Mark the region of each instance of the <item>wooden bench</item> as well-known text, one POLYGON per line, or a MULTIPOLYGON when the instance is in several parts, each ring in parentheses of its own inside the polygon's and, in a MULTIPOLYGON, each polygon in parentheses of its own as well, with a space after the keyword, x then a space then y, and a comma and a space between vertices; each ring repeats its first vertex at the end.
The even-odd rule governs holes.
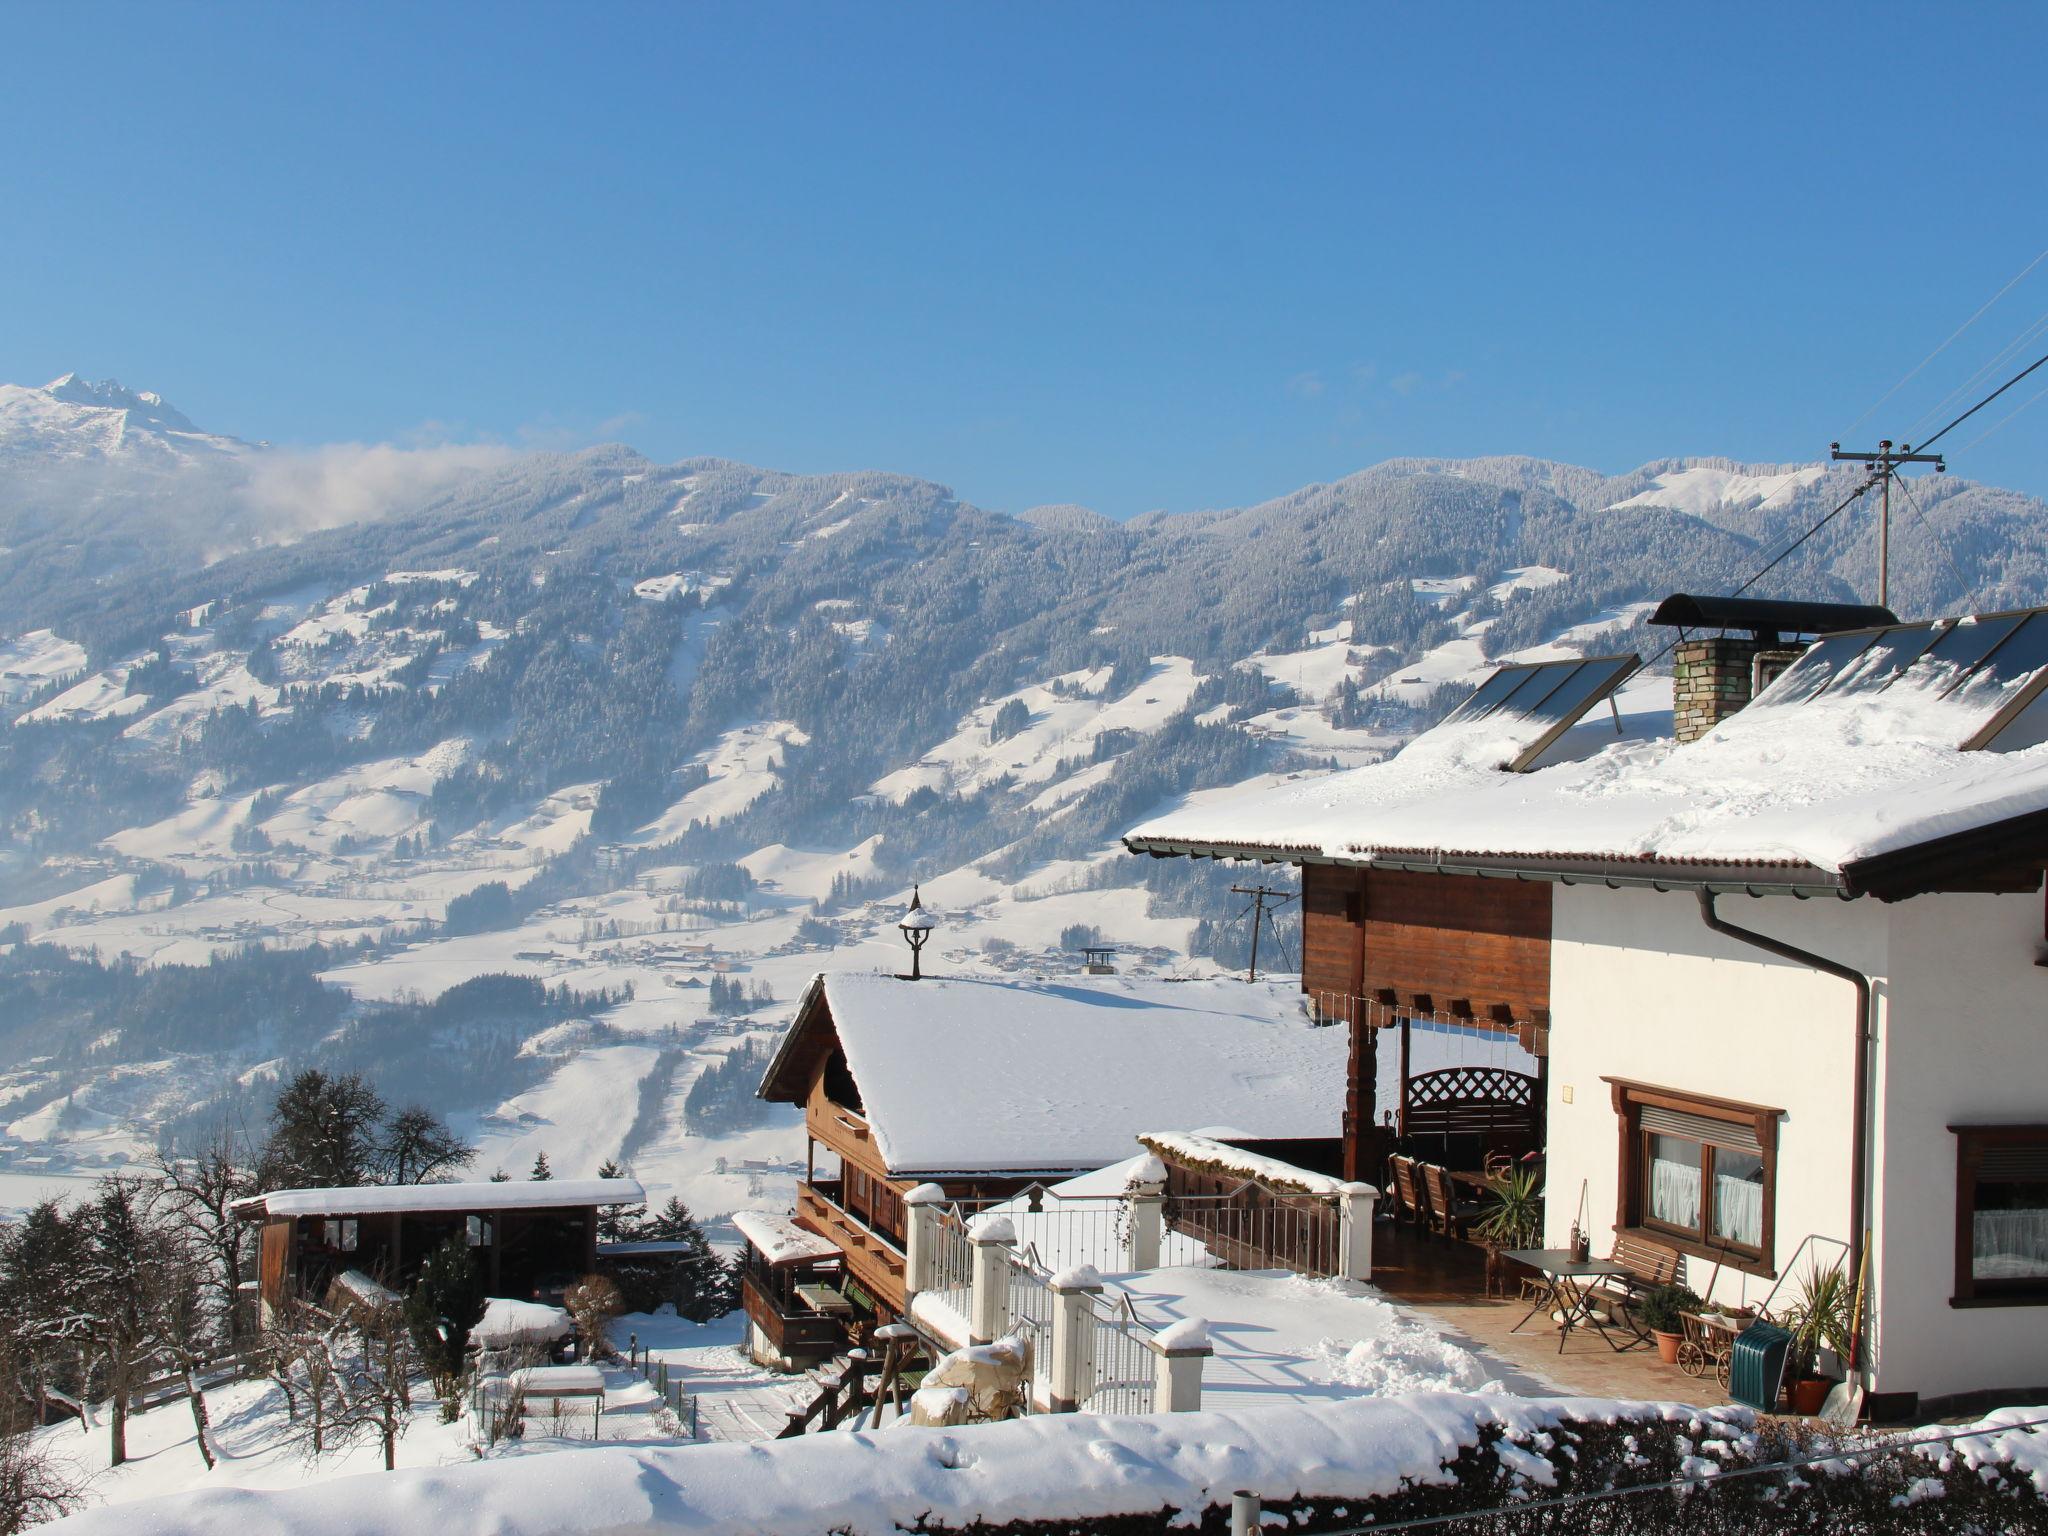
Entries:
POLYGON ((1617 1233, 1610 1257, 1615 1271, 1599 1289, 1599 1299, 1626 1313, 1633 1302, 1648 1292, 1670 1284, 1683 1284, 1685 1280, 1685 1256, 1657 1241, 1629 1233, 1617 1233))

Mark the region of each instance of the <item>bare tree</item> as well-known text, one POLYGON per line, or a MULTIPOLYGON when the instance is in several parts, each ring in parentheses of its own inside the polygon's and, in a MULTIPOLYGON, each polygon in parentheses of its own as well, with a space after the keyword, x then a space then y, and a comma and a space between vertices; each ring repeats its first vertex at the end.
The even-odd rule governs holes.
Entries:
POLYGON ((148 1328, 161 1353, 178 1371, 194 1424, 195 1444, 208 1471, 216 1465, 208 1407, 200 1377, 225 1335, 209 1284, 215 1256, 210 1254, 205 1239, 166 1204, 156 1209, 151 1274, 145 1297, 148 1328))
POLYGON ((13 1425, 0 1432, 0 1536, 11 1536, 70 1513, 82 1503, 87 1488, 51 1452, 47 1444, 30 1434, 27 1425, 13 1425))
POLYGON ((314 1461, 347 1438, 346 1430, 336 1431, 348 1418, 342 1363, 336 1356, 336 1337, 344 1332, 340 1319, 301 1298, 287 1296, 275 1309, 263 1336, 267 1370, 286 1395, 290 1419, 288 1439, 307 1461, 314 1461))
POLYGON ((386 1470, 394 1470, 397 1442, 411 1425, 411 1383, 419 1365, 401 1307, 356 1308, 354 1350, 346 1377, 349 1424, 373 1431, 380 1441, 386 1470))
POLYGON ((394 1114, 386 1130, 381 1149, 384 1175, 391 1184, 414 1184, 432 1182, 467 1165, 475 1155, 476 1148, 453 1133, 435 1114, 416 1104, 394 1114))
POLYGON ((175 1157, 160 1149, 152 1165, 161 1182, 163 1202, 185 1222, 210 1262, 209 1283, 216 1295, 218 1313, 230 1338, 240 1338, 246 1322, 239 1315, 240 1289, 249 1248, 250 1227, 235 1214, 234 1202, 256 1191, 254 1171, 237 1159, 237 1137, 223 1122, 192 1157, 175 1157))

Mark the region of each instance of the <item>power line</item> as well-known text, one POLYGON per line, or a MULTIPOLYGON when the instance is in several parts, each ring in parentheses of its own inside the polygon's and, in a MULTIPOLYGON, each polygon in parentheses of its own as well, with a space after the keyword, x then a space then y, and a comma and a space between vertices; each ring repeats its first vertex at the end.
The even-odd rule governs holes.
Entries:
POLYGON ((1254 912, 1248 980, 1256 980, 1260 933, 1266 921, 1268 898, 1279 898, 1272 903, 1274 911, 1295 899, 1295 894, 1262 885, 1244 887, 1232 885, 1232 892, 1253 897, 1251 908, 1254 912))
POLYGON ((1927 409, 1909 425, 1906 435, 1909 439, 1959 401, 1965 399, 1986 381, 1997 376, 1998 370, 2016 356, 2022 355, 2036 338, 2048 329, 2048 310, 2023 327, 2002 347, 1961 382, 1927 409))
POLYGON ((2048 393, 2048 387, 2044 387, 2012 411, 1981 433, 1964 447, 1966 452, 1983 442, 2048 393))
POLYGON ((1951 421, 1931 437, 1923 440, 1919 447, 1923 452, 1957 426, 1991 403, 2048 362, 2048 353, 2044 355, 1951 421))
POLYGON ((1844 434, 1851 433, 1968 330, 1986 313, 2048 257, 2048 247, 2036 256, 1931 352, 1910 370, 1852 423, 1844 434))
MULTIPOLYGON (((1874 475, 1867 479, 1777 556, 1735 589, 1731 596, 1740 596, 1773 570, 1838 515, 1871 489, 1877 482, 1874 475)), ((1684 639, 1682 631, 1650 657, 1639 670, 1646 673, 1684 639)))
POLYGON ((1966 608, 1973 588, 1963 574, 1944 536, 1920 507, 1910 488, 1910 483, 1902 477, 1897 477, 1899 485, 1906 495, 1910 506, 1920 524, 1933 538, 1941 550, 1957 580, 1959 592, 1966 608))

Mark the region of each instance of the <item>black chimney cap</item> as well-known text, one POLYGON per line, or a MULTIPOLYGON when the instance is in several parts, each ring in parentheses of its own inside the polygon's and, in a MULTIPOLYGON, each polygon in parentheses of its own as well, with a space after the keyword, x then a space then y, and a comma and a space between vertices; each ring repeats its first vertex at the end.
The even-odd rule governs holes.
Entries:
POLYGON ((1683 628, 1747 630, 1761 637, 1785 634, 1827 634, 1841 631, 1897 625, 1900 621, 1887 607, 1870 605, 1679 594, 1669 595, 1649 618, 1650 624, 1683 628))

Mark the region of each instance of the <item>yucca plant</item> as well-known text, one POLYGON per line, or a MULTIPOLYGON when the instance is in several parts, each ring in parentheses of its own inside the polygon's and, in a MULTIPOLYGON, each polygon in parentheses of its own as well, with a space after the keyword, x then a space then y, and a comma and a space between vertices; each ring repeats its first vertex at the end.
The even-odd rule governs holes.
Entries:
POLYGON ((1840 1263, 1823 1270, 1817 1263, 1801 1278, 1799 1296, 1788 1311, 1786 1325, 1792 1336, 1788 1349, 1788 1370, 1794 1378, 1813 1376, 1819 1349, 1828 1348, 1845 1361, 1849 1357, 1852 1320, 1852 1300, 1848 1279, 1840 1263))
POLYGON ((1540 1175, 1532 1170, 1512 1169, 1490 1193, 1483 1214, 1472 1230, 1484 1241, 1500 1249, 1531 1248, 1539 1238, 1542 1228, 1543 1206, 1540 1175))

